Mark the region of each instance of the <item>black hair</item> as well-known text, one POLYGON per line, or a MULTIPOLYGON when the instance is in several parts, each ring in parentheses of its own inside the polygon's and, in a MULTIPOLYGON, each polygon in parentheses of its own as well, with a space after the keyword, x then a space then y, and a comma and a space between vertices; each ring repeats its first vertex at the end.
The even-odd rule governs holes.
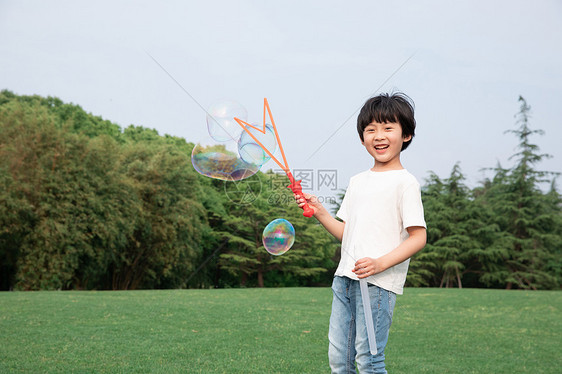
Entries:
POLYGON ((411 136, 410 140, 403 143, 401 151, 406 150, 415 134, 416 122, 414 116, 414 103, 407 95, 398 92, 391 94, 385 93, 368 99, 363 106, 359 114, 357 121, 357 129, 361 141, 364 141, 363 134, 365 128, 373 122, 384 123, 391 123, 389 122, 399 123, 402 129, 402 133, 403 137, 411 136))

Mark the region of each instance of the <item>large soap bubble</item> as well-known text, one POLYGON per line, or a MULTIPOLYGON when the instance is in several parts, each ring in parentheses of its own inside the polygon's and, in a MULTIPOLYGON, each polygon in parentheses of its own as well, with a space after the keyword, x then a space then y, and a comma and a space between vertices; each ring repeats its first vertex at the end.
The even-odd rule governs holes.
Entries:
MULTIPOLYGON (((247 111, 243 106, 233 101, 224 100, 215 103, 209 107, 207 117, 207 126, 210 137, 196 145, 192 152, 192 163, 197 172, 205 176, 226 181, 235 181, 247 178, 255 174, 270 158, 267 154, 247 132, 236 122, 235 117, 247 122, 247 111)), ((277 145, 273 128, 269 123, 265 129, 265 133, 251 128, 247 128, 271 153, 275 152, 277 145)), ((257 124, 253 124, 257 128, 261 128, 257 124)))
POLYGON ((234 119, 236 117, 246 122, 248 116, 247 111, 241 104, 231 100, 222 100, 214 103, 207 109, 207 126, 210 136, 216 141, 221 142, 238 140, 242 131, 243 131, 241 127, 234 119))
MULTIPOLYGON (((262 148, 247 132, 249 131, 273 154, 277 147, 276 139, 273 128, 270 124, 266 124, 265 129, 265 133, 249 127, 246 127, 247 131, 243 131, 238 142, 238 150, 241 158, 246 162, 260 166, 266 163, 271 158, 262 148)), ((263 125, 261 126, 257 124, 251 124, 257 128, 263 128, 263 125)))
POLYGON ((273 255, 281 255, 287 252, 293 245, 295 238, 295 230, 291 223, 284 219, 280 218, 272 221, 265 227, 262 237, 262 241, 267 252, 273 255))
POLYGON ((240 156, 238 152, 237 142, 233 141, 225 142, 215 142, 212 137, 207 139, 197 144, 193 149, 191 157, 192 163, 196 171, 204 176, 227 181, 235 181, 244 179, 253 175, 259 170, 261 165, 258 165, 245 162, 240 156))

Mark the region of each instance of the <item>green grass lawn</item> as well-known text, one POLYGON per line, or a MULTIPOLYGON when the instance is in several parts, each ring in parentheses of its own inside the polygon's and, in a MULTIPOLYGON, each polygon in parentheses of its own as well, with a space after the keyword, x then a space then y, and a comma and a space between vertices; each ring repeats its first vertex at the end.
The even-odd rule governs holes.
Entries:
MULTIPOLYGON (((277 289, 178 290, 106 292, 0 292, 0 373, 41 372, 119 373, 123 372, 254 373, 328 373, 327 352, 327 334, 332 291, 327 288, 285 288, 277 289)), ((560 373, 562 365, 562 291, 537 292, 463 289, 406 289, 404 295, 398 297, 387 352, 387 369, 393 373, 560 373)))

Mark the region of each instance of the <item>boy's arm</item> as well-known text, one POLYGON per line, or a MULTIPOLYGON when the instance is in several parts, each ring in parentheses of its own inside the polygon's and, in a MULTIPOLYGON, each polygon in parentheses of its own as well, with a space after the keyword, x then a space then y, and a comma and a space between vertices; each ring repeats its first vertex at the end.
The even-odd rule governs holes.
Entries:
POLYGON ((358 278, 364 278, 381 272, 408 259, 421 250, 426 245, 426 228, 415 226, 406 228, 409 234, 408 238, 392 251, 376 259, 370 258, 368 257, 360 259, 356 263, 354 268, 352 271, 356 274, 358 278))
POLYGON ((341 242, 342 240, 345 224, 345 222, 339 221, 330 215, 330 214, 318 200, 315 196, 305 193, 303 193, 305 199, 298 197, 296 194, 295 197, 296 201, 300 208, 304 205, 306 198, 306 201, 313 210, 314 212, 313 216, 323 225, 328 232, 334 236, 337 240, 341 242))

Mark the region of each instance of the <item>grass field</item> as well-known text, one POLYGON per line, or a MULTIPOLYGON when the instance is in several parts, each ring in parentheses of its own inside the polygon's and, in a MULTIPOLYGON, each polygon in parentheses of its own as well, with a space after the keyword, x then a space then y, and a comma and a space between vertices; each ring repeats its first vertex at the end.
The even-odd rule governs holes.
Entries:
MULTIPOLYGON (((327 354, 327 333, 332 291, 327 288, 284 288, 280 289, 180 290, 105 292, 0 292, 0 372, 123 373, 171 372, 204 373, 328 373, 327 354)), ((562 373, 562 291, 539 292, 462 289, 406 289, 405 294, 398 297, 387 353, 387 367, 390 373, 562 373)))

